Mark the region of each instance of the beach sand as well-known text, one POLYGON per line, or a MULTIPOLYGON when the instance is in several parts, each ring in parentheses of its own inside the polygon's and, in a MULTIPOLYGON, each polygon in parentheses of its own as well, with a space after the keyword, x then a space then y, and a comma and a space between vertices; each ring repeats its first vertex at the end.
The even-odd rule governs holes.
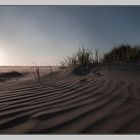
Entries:
POLYGON ((140 133, 140 64, 114 64, 112 65, 105 65, 99 66, 99 69, 97 73, 91 73, 85 76, 79 76, 74 74, 69 70, 62 70, 48 75, 42 76, 40 84, 34 79, 19 80, 6 84, 0 87, 0 134, 25 134, 23 133, 37 134, 41 133, 48 134, 101 134, 124 133, 130 134, 140 133))

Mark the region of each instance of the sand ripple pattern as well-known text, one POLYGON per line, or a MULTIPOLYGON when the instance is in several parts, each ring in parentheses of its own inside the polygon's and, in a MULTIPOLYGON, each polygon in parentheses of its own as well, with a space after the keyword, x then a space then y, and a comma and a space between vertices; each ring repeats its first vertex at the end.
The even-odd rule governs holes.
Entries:
POLYGON ((14 134, 31 133, 35 134, 39 133, 52 134, 75 134, 79 133, 86 134, 109 133, 140 133, 140 85, 136 84, 132 81, 123 81, 115 79, 104 79, 101 77, 94 77, 94 78, 84 82, 81 82, 79 77, 70 74, 55 75, 50 78, 44 80, 41 84, 37 83, 32 85, 22 87, 7 91, 1 91, 0 98, 0 134, 14 134))

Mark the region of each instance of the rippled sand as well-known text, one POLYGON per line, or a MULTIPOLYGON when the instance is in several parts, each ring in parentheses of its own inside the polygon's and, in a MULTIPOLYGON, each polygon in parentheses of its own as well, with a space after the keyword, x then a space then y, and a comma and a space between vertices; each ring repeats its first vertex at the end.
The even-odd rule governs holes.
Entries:
POLYGON ((70 71, 64 70, 60 72, 56 72, 52 74, 41 77, 41 84, 34 80, 30 80, 18 83, 14 86, 10 85, 5 89, 0 89, 0 133, 14 134, 16 133, 20 134, 25 133, 32 133, 36 134, 40 133, 51 134, 75 134, 79 133, 88 134, 100 134, 104 133, 108 134, 113 133, 140 133, 140 65, 114 65, 111 67, 107 66, 103 66, 99 71, 100 74, 96 74, 92 73, 84 77, 72 74, 70 71), (80 80, 84 78, 87 80, 80 80))

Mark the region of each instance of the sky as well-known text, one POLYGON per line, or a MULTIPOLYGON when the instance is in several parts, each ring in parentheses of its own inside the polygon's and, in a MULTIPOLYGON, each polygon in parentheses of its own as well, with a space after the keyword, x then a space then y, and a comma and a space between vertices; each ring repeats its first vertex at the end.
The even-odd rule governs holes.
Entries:
POLYGON ((34 61, 38 65, 59 65, 62 60, 68 55, 70 55, 76 51, 80 46, 84 45, 88 47, 94 47, 98 49, 101 53, 105 53, 113 47, 119 45, 123 43, 128 43, 134 45, 140 45, 140 7, 122 6, 0 6, 0 65, 11 65, 18 66, 24 65, 28 66, 33 64, 34 61))

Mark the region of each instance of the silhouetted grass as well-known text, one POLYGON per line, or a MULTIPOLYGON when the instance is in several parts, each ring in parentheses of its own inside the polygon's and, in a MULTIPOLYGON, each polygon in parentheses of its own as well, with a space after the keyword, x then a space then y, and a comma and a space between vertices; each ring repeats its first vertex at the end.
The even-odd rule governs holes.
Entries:
POLYGON ((113 62, 140 62, 140 47, 138 46, 134 46, 134 47, 129 45, 129 44, 123 44, 117 47, 114 47, 111 51, 105 54, 103 58, 103 62, 108 62, 106 63, 113 62))
POLYGON ((86 75, 90 73, 93 67, 93 66, 97 66, 92 64, 98 64, 99 60, 99 54, 97 49, 94 50, 93 48, 84 47, 80 47, 75 53, 70 56, 67 56, 61 64, 60 68, 62 69, 67 68, 72 68, 72 72, 77 75, 86 75))
POLYGON ((35 66, 33 68, 33 73, 36 79, 39 83, 41 83, 40 72, 39 66, 35 65, 37 64, 33 62, 33 63, 35 66))
POLYGON ((60 65, 59 68, 62 69, 66 69, 67 67, 65 62, 63 60, 61 63, 60 61, 60 65))
POLYGON ((79 49, 79 50, 71 56, 67 56, 64 60, 65 61, 61 63, 64 65, 61 66, 62 68, 69 67, 77 66, 78 64, 78 66, 87 67, 93 64, 94 63, 98 63, 98 59, 99 57, 97 49, 96 49, 94 52, 92 48, 82 47, 80 48, 79 49))
POLYGON ((91 48, 87 48, 81 47, 83 48, 79 48, 79 50, 77 54, 76 53, 79 64, 85 67, 88 66, 93 63, 94 60, 93 51, 91 48))

